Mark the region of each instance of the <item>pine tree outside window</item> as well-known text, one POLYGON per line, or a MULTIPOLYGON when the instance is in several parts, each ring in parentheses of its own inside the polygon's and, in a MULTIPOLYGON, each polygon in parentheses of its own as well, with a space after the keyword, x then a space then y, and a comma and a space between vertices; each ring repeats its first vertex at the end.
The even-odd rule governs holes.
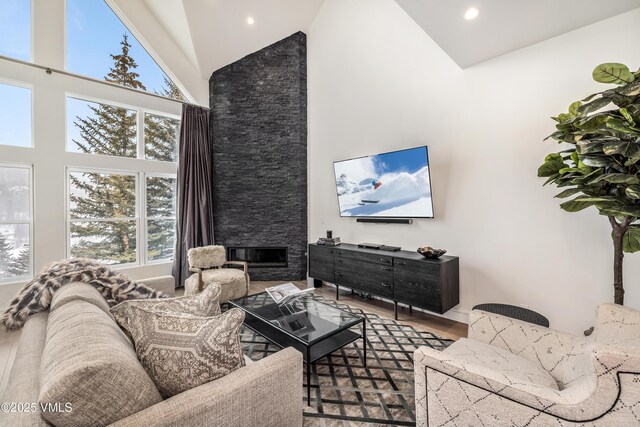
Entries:
POLYGON ((32 237, 32 166, 22 165, 0 164, 0 282, 14 281, 26 278, 31 275, 32 267, 31 245, 32 237))

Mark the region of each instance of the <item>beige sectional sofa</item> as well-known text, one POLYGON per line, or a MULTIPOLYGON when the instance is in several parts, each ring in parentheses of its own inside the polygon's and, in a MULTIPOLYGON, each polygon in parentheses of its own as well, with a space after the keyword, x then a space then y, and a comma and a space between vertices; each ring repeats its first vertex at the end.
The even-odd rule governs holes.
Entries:
MULTIPOLYGON (((65 286, 55 294, 49 311, 34 315, 25 324, 2 402, 34 403, 35 411, 0 413, 0 426, 14 427, 83 425, 150 426, 302 426, 302 354, 290 347, 256 362, 247 361, 245 366, 222 378, 163 400, 139 363, 132 343, 117 325, 105 301, 92 286, 82 283, 73 283, 65 286), (39 400, 51 403, 73 403, 72 414, 61 411, 45 414, 41 413, 39 400), (135 397, 131 399, 131 383, 135 397)), ((171 276, 143 281, 148 285, 169 294, 174 295, 174 282, 171 276)))

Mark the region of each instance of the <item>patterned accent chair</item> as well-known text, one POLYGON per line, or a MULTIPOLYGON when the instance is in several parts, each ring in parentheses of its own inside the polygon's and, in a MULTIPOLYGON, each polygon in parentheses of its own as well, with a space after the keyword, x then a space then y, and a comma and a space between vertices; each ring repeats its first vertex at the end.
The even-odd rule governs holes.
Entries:
POLYGON ((226 249, 222 246, 214 245, 190 249, 187 254, 190 271, 195 273, 188 278, 185 282, 185 295, 193 295, 200 292, 209 285, 214 282, 219 284, 221 288, 220 303, 224 303, 230 300, 243 297, 248 294, 250 281, 247 263, 239 261, 227 261, 226 256, 226 249), (243 269, 231 268, 222 268, 230 265, 238 265, 243 267, 243 269))
POLYGON ((483 311, 471 311, 468 338, 457 341, 441 352, 428 348, 420 348, 414 352, 415 369, 417 425, 422 426, 622 426, 640 425, 640 311, 613 304, 604 304, 598 307, 595 332, 589 337, 579 337, 483 311))

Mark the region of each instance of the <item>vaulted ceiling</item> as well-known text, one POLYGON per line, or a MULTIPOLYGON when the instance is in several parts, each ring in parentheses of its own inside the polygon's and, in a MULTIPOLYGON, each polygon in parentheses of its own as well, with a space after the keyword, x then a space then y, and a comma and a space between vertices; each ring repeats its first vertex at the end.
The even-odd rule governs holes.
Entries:
POLYGON ((243 57, 298 31, 307 32, 324 1, 325 0, 148 0, 143 0, 159 22, 172 37, 185 55, 199 71, 202 77, 208 79, 212 72, 243 57), (253 19, 253 24, 248 23, 249 18, 253 19))
POLYGON ((459 65, 464 68, 501 55, 548 39, 605 19, 640 7, 640 0, 447 0, 395 0, 449 56, 459 65), (480 12, 475 19, 465 20, 465 11, 474 6, 480 12))
MULTIPOLYGON (((348 0, 135 0, 106 0, 119 6, 121 10, 146 39, 154 39, 148 33, 159 25, 164 27, 165 39, 150 48, 165 52, 164 57, 176 47, 181 53, 178 67, 189 67, 198 78, 207 80, 212 72, 249 54, 299 31, 307 32, 324 3, 348 0)), ((640 0, 394 0, 457 64, 464 68, 633 9, 640 7, 640 0), (479 9, 479 16, 472 20, 465 20, 464 13, 470 6, 479 9)), ((368 7, 371 0, 351 0, 360 2, 363 8, 368 7)))

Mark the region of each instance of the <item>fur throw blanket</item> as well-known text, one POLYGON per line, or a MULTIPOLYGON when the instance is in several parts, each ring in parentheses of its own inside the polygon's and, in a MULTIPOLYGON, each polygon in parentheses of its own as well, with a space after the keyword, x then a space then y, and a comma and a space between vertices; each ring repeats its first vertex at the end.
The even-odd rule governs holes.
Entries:
POLYGON ((143 285, 137 284, 125 275, 114 270, 107 266, 90 259, 74 259, 53 263, 47 266, 43 272, 28 283, 23 288, 10 304, 2 317, 1 322, 7 330, 16 330, 23 326, 28 316, 48 309, 53 295, 60 287, 73 282, 84 282, 96 288, 111 306, 129 299, 139 299, 165 297, 167 295, 143 285))

